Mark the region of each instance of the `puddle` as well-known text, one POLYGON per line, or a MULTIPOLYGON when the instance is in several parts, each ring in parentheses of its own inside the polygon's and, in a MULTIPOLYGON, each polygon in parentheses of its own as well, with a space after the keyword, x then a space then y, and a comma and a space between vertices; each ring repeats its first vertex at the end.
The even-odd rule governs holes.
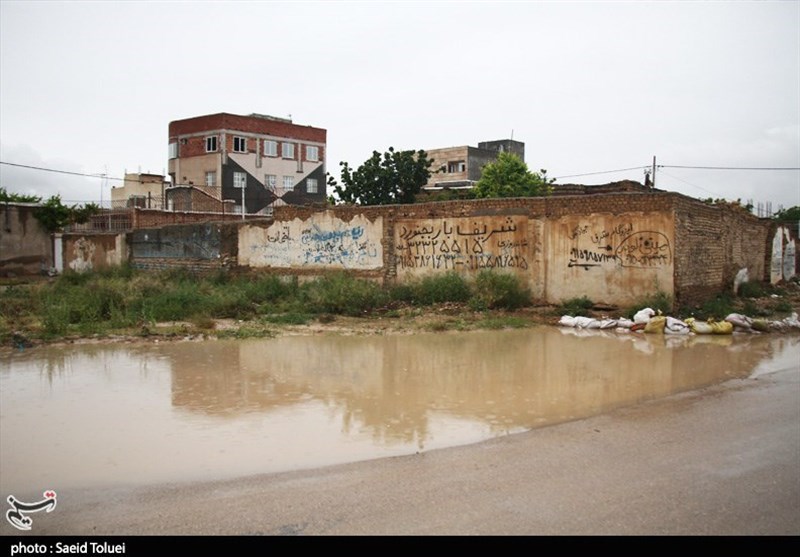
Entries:
POLYGON ((629 335, 543 327, 529 330, 383 336, 313 336, 241 341, 214 341, 132 345, 96 345, 37 348, 0 359, 0 494, 72 488, 133 485, 228 478, 258 473, 282 471, 404 454, 466 443, 600 413, 618 407, 740 377, 800 366, 800 338, 774 335, 673 337, 629 335))

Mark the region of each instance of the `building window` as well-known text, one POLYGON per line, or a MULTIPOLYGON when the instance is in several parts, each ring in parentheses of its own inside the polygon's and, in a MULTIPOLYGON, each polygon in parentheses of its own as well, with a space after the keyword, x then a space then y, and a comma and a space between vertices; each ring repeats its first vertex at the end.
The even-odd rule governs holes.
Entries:
POLYGON ((282 158, 294 159, 294 143, 282 142, 282 158))
POLYGON ((278 142, 271 140, 264 140, 264 156, 277 157, 277 148, 278 142))
POLYGON ((311 178, 307 179, 307 193, 311 194, 315 194, 318 193, 318 184, 317 179, 316 179, 311 178))
POLYGON ((217 136, 210 136, 205 138, 206 152, 217 152, 217 136))
POLYGON ((246 153, 247 151, 246 138, 242 137, 234 136, 233 141, 233 151, 235 152, 246 153))
POLYGON ((246 172, 233 172, 233 184, 235 188, 246 188, 246 172))
POLYGON ((265 176, 265 186, 272 191, 274 191, 277 187, 277 176, 268 174, 266 175, 265 176))
POLYGON ((171 142, 173 143, 169 143, 169 159, 173 159, 178 157, 178 146, 177 142, 171 142))
POLYGON ((465 161, 452 161, 448 163, 447 172, 451 173, 466 172, 466 166, 465 161))
POLYGON ((292 176, 283 176, 283 187, 285 190, 289 190, 293 189, 294 185, 294 177, 292 176))
POLYGON ((319 161, 319 150, 317 146, 306 146, 306 157, 308 161, 319 161))
POLYGON ((216 172, 212 171, 210 171, 205 173, 205 185, 208 187, 212 187, 216 186, 216 172))

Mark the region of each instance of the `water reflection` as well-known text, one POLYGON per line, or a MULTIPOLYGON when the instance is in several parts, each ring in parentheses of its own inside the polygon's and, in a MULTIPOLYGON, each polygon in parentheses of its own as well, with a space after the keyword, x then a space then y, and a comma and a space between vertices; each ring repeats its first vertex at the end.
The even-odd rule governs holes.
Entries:
POLYGON ((207 479, 332 464, 477 441, 500 434, 596 414, 614 408, 759 372, 768 373, 771 361, 785 367, 788 360, 798 367, 800 338, 783 336, 667 337, 541 328, 532 330, 375 337, 335 336, 289 337, 268 340, 188 342, 156 345, 47 348, 23 352, 0 361, 0 491, 4 492, 90 485, 146 484, 161 481, 207 479))

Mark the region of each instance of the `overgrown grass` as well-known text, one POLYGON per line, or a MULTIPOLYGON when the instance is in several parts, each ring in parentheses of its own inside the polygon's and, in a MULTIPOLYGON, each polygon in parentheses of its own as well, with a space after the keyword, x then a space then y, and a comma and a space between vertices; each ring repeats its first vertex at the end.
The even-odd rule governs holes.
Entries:
POLYGON ((411 302, 417 305, 428 305, 440 303, 455 302, 465 302, 470 299, 471 293, 469 285, 465 277, 455 272, 449 272, 443 275, 435 275, 427 276, 416 282, 411 283, 411 302))
POLYGON ((650 308, 665 315, 672 313, 673 309, 673 300, 671 296, 660 290, 637 301, 632 307, 629 312, 629 317, 633 317, 639 310, 646 308, 650 308))
POLYGON ((731 295, 726 294, 720 294, 704 302, 694 313, 695 318, 704 320, 709 319, 722 320, 728 315, 737 311, 737 307, 735 301, 731 295))
POLYGON ((530 321, 520 317, 514 316, 493 316, 482 320, 477 323, 481 328, 494 330, 505 329, 516 329, 529 327, 531 325, 530 321))
POLYGON ((470 307, 477 310, 494 309, 507 309, 511 310, 530 305, 531 298, 529 290, 523 286, 519 278, 515 275, 482 271, 477 275, 473 288, 474 292, 470 300, 470 307))
POLYGON ((583 296, 564 300, 558 308, 559 313, 564 315, 579 316, 586 316, 591 308, 594 304, 587 296, 583 296))
POLYGON ((389 301, 389 295, 377 284, 369 280, 354 278, 344 273, 335 273, 305 284, 299 289, 299 295, 305 309, 311 313, 329 313, 356 316, 368 314, 375 309, 384 305, 389 301))
POLYGON ((758 298, 764 296, 766 293, 765 287, 762 283, 754 281, 749 281, 743 283, 739 285, 738 295, 743 298, 758 298))
MULTIPOLYGON (((142 272, 127 266, 82 274, 68 272, 53 281, 8 285, 0 290, 0 342, 8 342, 16 331, 28 336, 49 339, 72 335, 100 335, 116 332, 164 335, 170 324, 179 334, 201 331, 223 337, 246 338, 274 335, 275 326, 306 324, 314 319, 326 324, 341 316, 366 316, 372 314, 413 319, 437 304, 443 304, 436 313, 451 316, 427 326, 431 330, 462 330, 466 328, 505 328, 529 326, 525 319, 513 316, 465 316, 464 311, 512 310, 529 305, 532 299, 524 281, 514 275, 485 270, 471 280, 455 272, 429 276, 387 289, 374 282, 341 272, 305 282, 266 274, 239 274, 221 271, 202 277, 185 270, 142 272), (227 318, 244 321, 238 328, 216 330, 216 319, 227 318)), ((791 303, 778 298, 757 306, 753 298, 720 295, 685 313, 704 319, 710 317, 721 319, 742 306, 747 314, 762 316, 768 311, 791 312, 791 303)), ((587 296, 564 301, 557 309, 561 314, 586 315, 594 304, 587 296)), ((672 307, 672 299, 661 291, 636 303, 635 310, 649 306, 668 315, 672 307)), ((779 291, 745 286, 744 293, 769 293, 779 291)))

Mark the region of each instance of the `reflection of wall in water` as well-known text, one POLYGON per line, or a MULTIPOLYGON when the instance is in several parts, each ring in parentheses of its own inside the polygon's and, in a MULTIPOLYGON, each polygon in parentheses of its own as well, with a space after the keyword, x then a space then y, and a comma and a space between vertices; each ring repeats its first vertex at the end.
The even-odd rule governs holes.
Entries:
POLYGON ((428 437, 432 413, 440 412, 468 420, 484 421, 495 431, 529 427, 582 417, 631 403, 712 384, 726 378, 746 374, 772 350, 769 343, 710 336, 672 337, 660 335, 579 333, 572 329, 537 328, 532 330, 446 334, 428 334, 369 337, 286 337, 262 341, 182 343, 164 350, 172 362, 172 405, 200 413, 221 416, 283 408, 315 399, 342 413, 346 431, 365 429, 377 440, 402 442, 423 441, 428 437))
POLYGON ((218 416, 234 415, 244 412, 269 409, 293 405, 303 396, 294 385, 287 385, 271 374, 255 372, 241 365, 237 342, 219 342, 181 343, 169 348, 169 352, 172 363, 172 406, 218 416))

